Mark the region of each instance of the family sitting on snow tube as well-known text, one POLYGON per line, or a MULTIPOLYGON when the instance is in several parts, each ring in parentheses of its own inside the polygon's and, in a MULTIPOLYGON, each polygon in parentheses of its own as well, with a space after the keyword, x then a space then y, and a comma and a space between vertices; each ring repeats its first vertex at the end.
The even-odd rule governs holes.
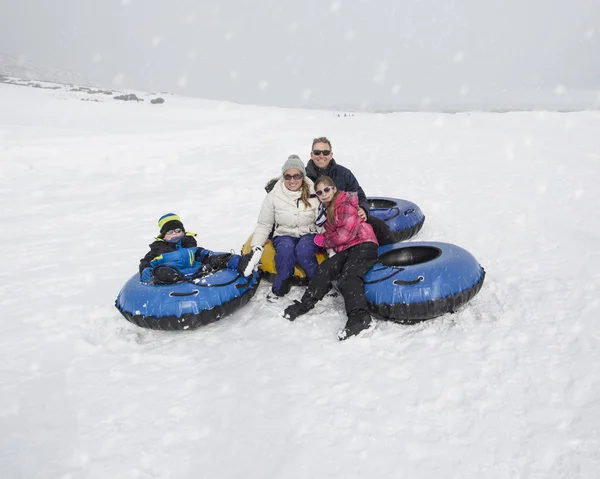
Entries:
POLYGON ((406 323, 414 323, 452 311, 473 297, 481 288, 485 273, 475 259, 462 249, 440 243, 432 243, 419 247, 403 248, 398 243, 414 236, 422 227, 425 217, 415 203, 391 198, 367 198, 351 171, 334 162, 330 140, 324 137, 313 140, 311 158, 306 168, 296 155, 291 156, 282 168, 282 177, 269 183, 255 232, 244 246, 242 252, 252 254, 249 268, 256 267, 262 261, 262 270, 274 278, 272 290, 267 296, 268 301, 274 301, 288 292, 292 283, 300 277, 308 280, 308 287, 301 299, 285 309, 283 316, 291 320, 309 311, 330 290, 332 281, 336 280, 345 302, 348 318, 345 328, 337 335, 340 340, 356 335, 374 325, 371 316, 406 323), (315 216, 314 204, 309 200, 313 187, 320 204, 315 216), (420 271, 416 281, 400 279, 420 271), (363 279, 374 271, 378 272, 368 284, 363 279), (315 269, 315 245, 322 247, 316 253, 316 263, 321 264, 315 269), (453 280, 452 273, 462 275, 453 280), (430 251, 440 251, 433 256, 430 251), (309 220, 314 217, 314 226, 309 220))
POLYGON ((266 300, 276 302, 289 291, 293 283, 308 284, 304 296, 284 310, 284 317, 292 321, 310 310, 326 295, 335 280, 345 302, 347 321, 337 338, 344 340, 370 328, 374 323, 371 316, 407 323, 424 320, 453 310, 473 297, 481 287, 486 273, 471 255, 458 247, 437 243, 403 245, 398 243, 416 235, 426 219, 415 203, 392 198, 367 198, 351 171, 335 162, 330 141, 325 136, 313 140, 310 160, 306 167, 297 155, 291 155, 283 165, 281 176, 269 183, 254 233, 242 249, 243 255, 220 254, 198 247, 193 233, 187 233, 179 217, 171 213, 159 218, 160 234, 140 263, 140 273, 129 280, 119 294, 115 305, 127 319, 141 326, 156 329, 192 329, 225 316, 247 302, 255 293, 261 274, 257 270, 262 266, 262 273, 274 281, 266 300))
POLYGON ((338 190, 356 194, 358 198, 358 215, 371 226, 380 245, 393 244, 408 238, 419 231, 425 218, 415 204, 401 200, 394 202, 390 199, 376 198, 370 201, 352 172, 334 160, 331 142, 325 137, 313 139, 309 161, 306 167, 297 155, 291 155, 283 166, 281 178, 270 181, 267 187, 268 194, 263 203, 255 231, 243 251, 256 253, 251 261, 256 265, 263 258, 263 271, 274 275, 272 292, 268 295, 269 302, 286 294, 298 278, 310 278, 315 274, 317 262, 321 262, 326 257, 318 253, 315 261, 316 248, 312 243, 313 235, 318 231, 315 222, 319 203, 315 195, 313 182, 320 176, 330 176, 338 190), (397 214, 393 221, 396 228, 391 229, 385 218, 397 214), (274 247, 274 265, 268 264, 273 256, 274 247), (402 212, 397 206, 401 202, 402 212), (297 263, 302 269, 294 268, 297 263))
MULTIPOLYGON (((298 302, 286 309, 286 317, 293 320, 298 315, 308 311, 331 288, 331 280, 337 279, 339 288, 346 302, 347 324, 338 337, 342 339, 355 335, 372 325, 365 298, 362 277, 377 261, 377 246, 396 243, 400 239, 384 220, 369 213, 370 205, 365 194, 351 171, 335 162, 330 141, 324 137, 313 140, 310 160, 306 168, 298 156, 291 155, 282 167, 282 176, 273 184, 261 208, 256 228, 250 240, 250 259, 249 268, 257 267, 263 256, 265 246, 271 237, 270 245, 274 248, 275 275, 271 292, 266 296, 271 303, 288 293, 295 279, 295 264, 300 266, 309 282, 309 296, 305 295, 302 302, 298 302), (323 253, 327 248, 333 257, 325 260, 323 253), (344 252, 338 256, 332 254, 344 252), (317 269, 319 262, 323 264, 317 269)), ((422 225, 424 217, 414 227, 415 233, 422 225)))

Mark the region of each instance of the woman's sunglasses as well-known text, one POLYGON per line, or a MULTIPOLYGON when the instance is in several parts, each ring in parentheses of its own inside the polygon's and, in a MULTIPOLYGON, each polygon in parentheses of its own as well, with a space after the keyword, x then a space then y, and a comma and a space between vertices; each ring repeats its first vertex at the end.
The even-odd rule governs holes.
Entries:
POLYGON ((328 156, 331 152, 331 150, 312 150, 312 153, 316 156, 320 156, 322 153, 324 156, 328 156))
POLYGON ((328 193, 336 187, 332 186, 328 186, 320 190, 316 190, 315 192, 317 196, 320 196, 325 193, 328 193))
POLYGON ((292 179, 296 180, 300 180, 304 177, 303 176, 302 174, 296 174, 292 175, 288 174, 284 174, 284 179, 288 181, 292 180, 292 179))

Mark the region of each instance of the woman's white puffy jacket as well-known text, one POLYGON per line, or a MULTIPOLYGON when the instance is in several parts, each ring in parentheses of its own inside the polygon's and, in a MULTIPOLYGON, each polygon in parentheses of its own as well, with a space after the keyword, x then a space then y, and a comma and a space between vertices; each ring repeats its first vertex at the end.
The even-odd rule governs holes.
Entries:
POLYGON ((298 237, 308 234, 317 232, 317 228, 314 223, 317 215, 319 200, 315 197, 313 181, 304 176, 304 181, 309 184, 311 198, 309 198, 311 207, 307 208, 301 200, 301 191, 290 191, 285 187, 283 178, 279 179, 273 188, 267 195, 261 207, 257 224, 251 243, 252 247, 263 246, 267 241, 274 226, 273 236, 287 236, 298 237))

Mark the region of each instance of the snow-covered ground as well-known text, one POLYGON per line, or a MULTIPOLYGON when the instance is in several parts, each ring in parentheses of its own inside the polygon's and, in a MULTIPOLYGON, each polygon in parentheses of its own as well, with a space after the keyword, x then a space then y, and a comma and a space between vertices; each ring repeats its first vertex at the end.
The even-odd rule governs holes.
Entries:
MULTIPOLYGON (((600 476, 600 267, 597 181, 600 176, 600 113, 417 113, 337 115, 331 112, 252 107, 169 96, 165 104, 78 101, 78 94, 0 84, 0 252, 0 314, 0 477, 5 478, 540 478, 595 478, 600 476), (457 313, 411 327, 380 321, 371 337, 338 342, 335 334, 345 323, 341 298, 328 298, 309 314, 292 323, 280 317, 284 306, 264 302, 269 285, 264 282, 251 302, 231 316, 196 331, 175 334, 142 330, 125 321, 114 307, 114 299, 156 233, 156 218, 169 211, 178 213, 203 246, 218 250, 239 249, 254 227, 267 179, 277 175, 284 160, 293 152, 307 160, 312 138, 323 134, 332 139, 336 160, 352 169, 369 195, 397 196, 416 202, 427 216, 423 230, 413 239, 452 242, 469 250, 488 271, 481 293, 457 313)), ((296 287, 285 304, 303 292, 296 287)))

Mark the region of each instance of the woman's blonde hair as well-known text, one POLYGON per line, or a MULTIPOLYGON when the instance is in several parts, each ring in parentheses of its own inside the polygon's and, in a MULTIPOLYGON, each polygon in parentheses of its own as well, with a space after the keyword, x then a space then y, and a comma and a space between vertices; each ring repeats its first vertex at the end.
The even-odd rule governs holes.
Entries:
MULTIPOLYGON (((330 202, 326 207, 327 213, 327 220, 331 223, 333 223, 335 219, 334 210, 335 205, 335 201, 340 191, 336 188, 336 190, 330 202)), ((323 175, 317 178, 314 183, 315 191, 317 190, 317 185, 322 184, 329 186, 335 187, 334 181, 329 176, 323 175)))
POLYGON ((304 176, 303 179, 301 191, 301 200, 307 209, 313 208, 310 202, 310 187, 307 181, 306 180, 306 176, 304 176))

